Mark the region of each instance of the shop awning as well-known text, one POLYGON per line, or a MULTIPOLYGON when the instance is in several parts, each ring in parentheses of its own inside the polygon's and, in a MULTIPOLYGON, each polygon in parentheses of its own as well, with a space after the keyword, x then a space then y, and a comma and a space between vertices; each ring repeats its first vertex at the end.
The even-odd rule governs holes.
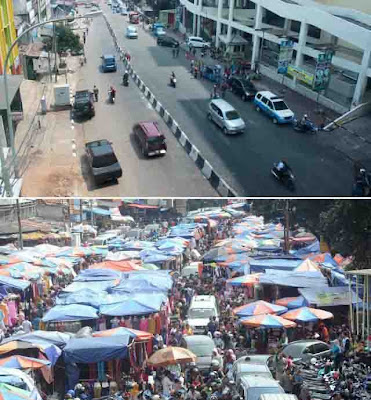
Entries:
POLYGON ((116 359, 122 359, 127 357, 128 353, 128 345, 130 342, 131 338, 129 334, 125 335, 121 335, 105 337, 74 338, 72 338, 64 349, 64 359, 66 363, 94 363, 116 359))

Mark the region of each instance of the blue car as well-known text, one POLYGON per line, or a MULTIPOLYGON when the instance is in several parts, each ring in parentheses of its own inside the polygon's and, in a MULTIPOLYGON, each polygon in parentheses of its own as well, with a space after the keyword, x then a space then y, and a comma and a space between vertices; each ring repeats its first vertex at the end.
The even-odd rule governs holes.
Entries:
POLYGON ((115 72, 117 71, 117 67, 115 57, 112 55, 104 55, 101 57, 102 61, 102 65, 101 63, 102 71, 105 72, 115 72))
POLYGON ((278 124, 292 123, 294 119, 294 114, 288 107, 282 98, 277 96, 271 92, 267 91, 259 91, 255 96, 254 101, 255 107, 258 112, 262 111, 266 114, 271 118, 273 123, 278 124))

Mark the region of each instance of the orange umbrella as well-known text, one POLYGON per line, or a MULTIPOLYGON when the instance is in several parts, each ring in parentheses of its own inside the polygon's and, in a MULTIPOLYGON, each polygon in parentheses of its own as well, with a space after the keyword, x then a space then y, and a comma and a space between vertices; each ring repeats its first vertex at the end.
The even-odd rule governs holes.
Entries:
POLYGON ((300 307, 300 308, 292 310, 282 315, 282 317, 293 321, 306 322, 314 322, 319 320, 330 319, 335 316, 330 312, 318 309, 307 307, 300 307))
POLYGON ((196 360, 196 355, 189 350, 184 348, 170 346, 163 349, 158 350, 153 354, 151 356, 147 361, 148 364, 156 367, 172 365, 177 364, 183 364, 197 361, 196 360))
POLYGON ((269 314, 263 314, 261 315, 252 316, 241 319, 240 322, 244 325, 257 328, 259 327, 264 328, 292 328, 296 327, 296 323, 278 316, 269 314))
POLYGON ((319 271, 320 269, 317 263, 309 259, 304 260, 299 266, 294 269, 296 271, 319 271))
POLYGON ((38 359, 32 357, 28 357, 19 355, 15 355, 1 359, 0 360, 0 366, 8 368, 25 369, 38 369, 42 368, 46 366, 50 366, 51 362, 46 360, 38 359))

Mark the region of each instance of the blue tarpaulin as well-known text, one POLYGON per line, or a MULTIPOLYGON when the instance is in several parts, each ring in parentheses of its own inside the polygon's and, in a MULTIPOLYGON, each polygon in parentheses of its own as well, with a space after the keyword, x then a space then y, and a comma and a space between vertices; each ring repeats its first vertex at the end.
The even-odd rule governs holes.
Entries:
POLYGON ((73 321, 85 320, 98 318, 97 311, 96 309, 90 306, 78 304, 73 304, 71 305, 59 305, 55 306, 48 311, 42 319, 43 322, 73 321))
POLYGON ((113 280, 106 280, 104 281, 74 282, 73 282, 69 285, 63 289, 63 292, 77 292, 89 288, 89 290, 94 291, 98 293, 106 290, 115 286, 115 281, 113 280))
POLYGON ((155 282, 151 282, 144 280, 124 280, 111 291, 116 292, 123 292, 127 293, 146 292, 167 292, 168 289, 164 288, 162 285, 158 285, 157 286, 155 282))
POLYGON ((105 281, 114 280, 121 277, 121 273, 117 271, 109 269, 105 269, 101 268, 103 269, 90 269, 82 270, 79 274, 74 280, 74 282, 93 281, 105 281))
POLYGON ((159 311, 161 309, 153 306, 143 304, 137 300, 132 299, 128 299, 119 303, 101 306, 100 313, 104 315, 117 316, 143 315, 147 314, 151 314, 159 311))
POLYGON ((90 306, 99 309, 100 304, 101 304, 104 293, 100 293, 93 291, 88 288, 75 292, 69 293, 60 293, 56 300, 56 305, 60 305, 81 304, 90 306))
POLYGON ((109 210, 104 209, 95 207, 94 207, 90 210, 86 210, 86 212, 88 212, 90 211, 97 215, 107 216, 111 215, 111 211, 109 210))
POLYGON ((300 288, 311 288, 324 286, 327 287, 328 285, 327 279, 324 277, 320 271, 276 271, 268 270, 265 274, 261 275, 259 279, 260 284, 267 284, 300 288))
POLYGON ((291 271, 295 269, 303 261, 300 259, 294 259, 272 258, 265 259, 252 259, 250 262, 250 272, 253 273, 265 272, 267 270, 276 270, 291 271))
POLYGON ((313 253, 320 253, 320 244, 318 240, 316 240, 316 241, 298 250, 290 252, 294 255, 297 256, 302 256, 313 253))
POLYGON ((64 359, 66 363, 84 363, 82 364, 94 363, 116 359, 122 359, 128 357, 128 345, 131 339, 129 335, 116 335, 118 336, 102 337, 76 338, 71 339, 64 349, 64 359))
POLYGON ((48 344, 52 344, 61 348, 63 348, 73 336, 73 334, 71 334, 55 331, 45 331, 37 330, 30 333, 18 335, 14 335, 7 339, 2 342, 5 343, 9 341, 20 340, 26 342, 41 344, 47 345, 48 344))
MULTIPOLYGON (((313 286, 315 287, 299 289, 300 294, 305 298, 309 305, 313 305, 319 307, 336 306, 345 305, 349 306, 350 300, 349 288, 344 286, 336 287, 317 287, 313 286)), ((352 303, 355 304, 357 303, 357 299, 360 304, 362 303, 362 299, 359 297, 352 290, 352 303)))
POLYGON ((4 285, 7 288, 12 288, 20 290, 24 290, 28 288, 30 286, 30 282, 26 280, 18 279, 14 279, 10 277, 2 276, 0 276, 0 285, 4 285))

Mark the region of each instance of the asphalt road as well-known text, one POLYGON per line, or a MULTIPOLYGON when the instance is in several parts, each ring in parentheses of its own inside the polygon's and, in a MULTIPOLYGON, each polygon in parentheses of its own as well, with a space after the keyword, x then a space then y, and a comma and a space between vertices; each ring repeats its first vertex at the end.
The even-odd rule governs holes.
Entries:
MULTIPOLYGON (((102 2, 101 6, 117 35, 120 45, 130 53, 134 68, 144 82, 175 119, 188 136, 214 168, 240 196, 347 196, 351 193, 352 177, 352 167, 350 161, 332 147, 324 144, 321 140, 321 133, 314 136, 296 133, 291 126, 276 126, 266 116, 256 112, 252 103, 244 103, 232 93, 227 93, 226 98, 240 113, 247 125, 246 132, 240 135, 226 136, 213 124, 206 119, 209 96, 212 86, 211 82, 194 79, 189 72, 189 62, 185 58, 184 51, 180 52, 179 58, 174 59, 170 48, 157 46, 155 38, 138 24, 139 35, 138 39, 125 39, 125 30, 128 25, 128 17, 113 13, 108 6, 102 2), (297 179, 296 191, 292 194, 274 180, 270 173, 271 164, 284 157, 291 166, 297 179), (177 89, 172 89, 168 84, 171 71, 175 72, 177 79, 177 89)), ((296 105, 291 105, 294 111, 296 105)))
MULTIPOLYGON (((96 115, 90 120, 75 123, 76 137, 81 139, 77 144, 81 165, 82 172, 90 194, 96 196, 128 196, 132 197, 143 196, 196 196, 213 197, 218 195, 183 149, 161 118, 131 81, 129 87, 122 87, 123 64, 118 61, 118 71, 114 73, 102 73, 99 68, 101 54, 114 54, 113 42, 103 18, 96 18, 89 29, 86 45, 87 64, 81 69, 81 78, 77 84, 77 89, 93 88, 94 84, 99 88, 99 101, 95 103, 96 115), (96 187, 92 181, 84 154, 84 143, 90 141, 104 138, 111 141, 123 170, 123 175, 116 184, 112 184, 96 187), (135 122, 153 120, 158 121, 161 128, 167 139, 168 151, 164 157, 148 158, 143 157, 132 133, 132 128, 135 122), (108 91, 111 84, 117 89, 116 101, 114 105, 107 103, 108 91)), ((87 11, 82 9, 82 13, 87 11)))

